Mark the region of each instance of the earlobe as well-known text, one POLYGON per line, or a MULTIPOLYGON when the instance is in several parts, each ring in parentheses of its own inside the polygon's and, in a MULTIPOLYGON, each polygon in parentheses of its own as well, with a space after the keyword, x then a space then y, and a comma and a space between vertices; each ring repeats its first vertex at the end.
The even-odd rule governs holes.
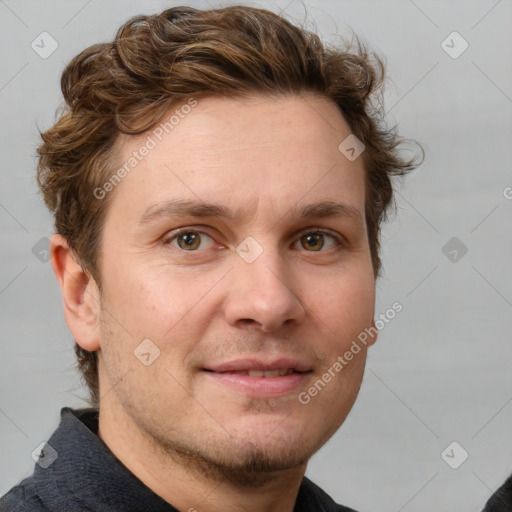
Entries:
POLYGON ((100 348, 99 328, 100 302, 100 296, 98 288, 93 278, 83 270, 69 246, 65 238, 55 233, 51 239, 50 248, 51 264, 62 291, 64 311, 66 322, 76 342, 84 349, 88 351, 94 351, 100 348))

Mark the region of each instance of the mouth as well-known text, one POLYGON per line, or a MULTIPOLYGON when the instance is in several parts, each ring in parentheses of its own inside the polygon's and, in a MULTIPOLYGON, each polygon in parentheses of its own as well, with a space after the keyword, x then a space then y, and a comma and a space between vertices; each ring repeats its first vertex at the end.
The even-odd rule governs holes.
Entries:
POLYGON ((202 374, 218 385, 253 398, 265 398, 280 397, 298 390, 313 371, 308 364, 293 360, 281 360, 266 362, 259 360, 241 360, 215 365, 202 369, 202 374))
MULTIPOLYGON (((219 373, 227 373, 237 375, 246 375, 250 377, 259 377, 270 378, 281 377, 295 373, 304 373, 302 372, 297 372, 292 368, 281 368, 283 369, 267 370, 240 370, 232 371, 216 372, 219 373)), ((203 371, 208 371, 213 372, 213 370, 206 369, 203 371)))

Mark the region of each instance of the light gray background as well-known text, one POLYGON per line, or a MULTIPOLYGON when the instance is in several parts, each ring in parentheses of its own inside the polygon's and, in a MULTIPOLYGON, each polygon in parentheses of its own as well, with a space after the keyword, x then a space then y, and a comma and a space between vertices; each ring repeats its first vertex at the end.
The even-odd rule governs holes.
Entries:
MULTIPOLYGON (((402 133, 423 143, 427 161, 398 188, 398 213, 383 231, 384 276, 378 283, 377 312, 384 312, 395 301, 402 302, 404 309, 382 332, 377 344, 371 349, 366 374, 358 401, 342 429, 310 462, 308 474, 338 501, 364 512, 477 511, 512 470, 512 259, 511 201, 503 193, 512 183, 512 1, 330 0, 285 1, 247 3, 272 9, 300 22, 304 20, 330 41, 352 28, 387 59, 391 82, 385 99, 390 122, 397 122, 402 133), (458 469, 449 468, 440 454, 454 440, 470 454, 458 469), (440 45, 455 30, 470 44, 468 50, 453 60, 440 45), (458 262, 451 262, 441 249, 455 235, 469 250, 458 262)), ((0 495, 32 471, 31 453, 58 425, 60 406, 83 406, 84 391, 74 368, 73 339, 63 319, 60 291, 49 264, 38 261, 31 249, 42 237, 51 235, 52 223, 35 186, 35 148, 39 141, 37 128, 48 129, 61 100, 59 83, 64 64, 88 45, 112 39, 118 27, 130 16, 181 4, 199 7, 220 6, 216 0, 189 2, 151 1, 26 1, 0 0, 1 67, 0 72, 1 137, 0 218, 2 229, 2 263, 0 271, 0 297, 2 337, 0 415, 0 495), (48 31, 60 46, 48 59, 42 59, 30 46, 42 31, 48 31)))

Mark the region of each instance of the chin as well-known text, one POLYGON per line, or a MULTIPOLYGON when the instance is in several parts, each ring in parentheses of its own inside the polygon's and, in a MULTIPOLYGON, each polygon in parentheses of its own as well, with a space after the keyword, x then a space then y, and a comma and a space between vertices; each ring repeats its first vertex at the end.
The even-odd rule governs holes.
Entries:
POLYGON ((263 485, 273 480, 278 472, 290 470, 306 464, 309 459, 324 442, 316 443, 297 435, 295 439, 290 438, 289 431, 283 430, 268 434, 262 432, 252 435, 248 431, 220 439, 210 438, 206 444, 204 438, 201 443, 196 439, 186 443, 160 439, 158 444, 163 447, 168 456, 172 458, 182 466, 215 482, 229 482, 238 486, 254 486, 263 485))
POLYGON ((227 481, 238 486, 248 486, 263 485, 273 480, 278 472, 290 470, 297 468, 307 463, 313 453, 304 450, 304 446, 300 444, 300 449, 296 446, 287 445, 278 447, 269 443, 265 446, 258 446, 248 441, 240 450, 230 453, 226 450, 222 453, 211 453, 195 454, 195 461, 196 469, 214 480, 227 481))

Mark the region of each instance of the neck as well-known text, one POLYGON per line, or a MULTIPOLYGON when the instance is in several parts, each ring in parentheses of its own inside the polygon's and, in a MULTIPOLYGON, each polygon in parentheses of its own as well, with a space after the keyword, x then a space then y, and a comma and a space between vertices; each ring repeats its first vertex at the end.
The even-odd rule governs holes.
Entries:
POLYGON ((169 445, 164 446, 141 429, 124 411, 122 407, 109 403, 108 407, 100 406, 98 434, 116 457, 143 483, 154 492, 177 509, 191 512, 205 510, 216 512, 244 511, 249 512, 292 512, 307 463, 287 470, 273 472, 257 471, 231 471, 214 466, 196 455, 169 445))

